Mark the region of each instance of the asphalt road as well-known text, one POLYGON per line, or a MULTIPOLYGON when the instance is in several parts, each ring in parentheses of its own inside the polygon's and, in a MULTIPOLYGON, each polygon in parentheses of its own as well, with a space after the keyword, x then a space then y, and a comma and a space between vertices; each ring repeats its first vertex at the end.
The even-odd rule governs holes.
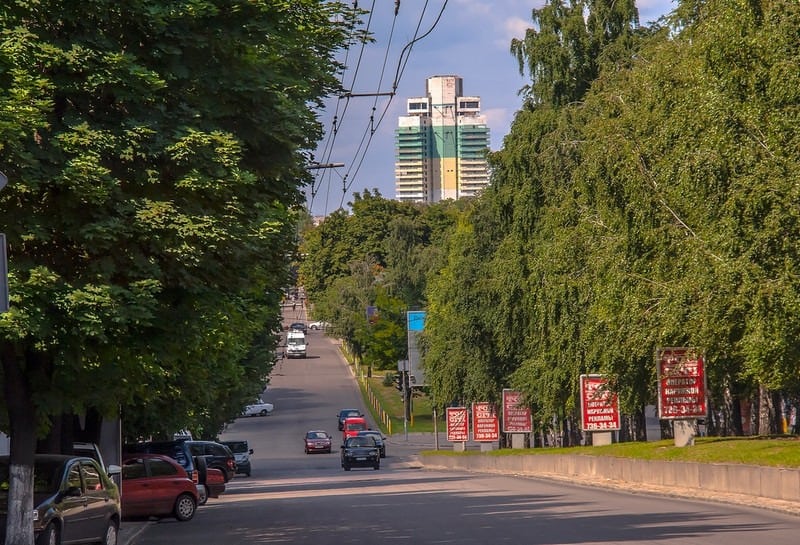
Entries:
POLYGON ((293 543, 301 545, 390 544, 394 543, 479 545, 488 544, 632 544, 777 545, 797 543, 800 518, 751 508, 579 486, 567 483, 515 476, 463 474, 424 470, 414 463, 414 453, 423 448, 431 448, 427 438, 397 434, 389 441, 381 470, 357 469, 345 473, 339 465, 336 414, 341 407, 363 407, 354 380, 333 341, 316 331, 309 333, 309 358, 284 361, 276 370, 264 399, 275 404, 275 411, 268 417, 239 418, 225 433, 223 439, 247 439, 254 450, 252 477, 236 476, 221 499, 209 501, 191 521, 183 523, 168 519, 150 525, 134 540, 135 545, 165 545, 293 543), (335 435, 333 454, 304 455, 302 438, 307 429, 324 429, 335 435))

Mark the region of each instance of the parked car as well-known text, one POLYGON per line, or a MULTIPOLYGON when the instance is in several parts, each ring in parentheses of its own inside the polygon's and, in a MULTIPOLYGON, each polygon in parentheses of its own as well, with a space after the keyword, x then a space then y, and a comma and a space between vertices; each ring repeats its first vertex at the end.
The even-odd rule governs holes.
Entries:
MULTIPOLYGON (((116 545, 121 517, 121 511, 119 490, 98 462, 88 457, 69 455, 37 454, 34 458, 34 478, 33 487, 34 499, 33 530, 37 544, 83 543, 94 542, 106 545, 116 545)), ((0 486, 0 533, 5 537, 8 507, 8 486, 0 486)), ((0 483, 9 483, 9 456, 0 456, 0 483)))
POLYGON ((251 475, 251 466, 250 457, 255 451, 249 447, 247 440, 231 440, 229 441, 222 441, 221 443, 229 448, 235 456, 237 474, 243 474, 248 477, 251 475))
POLYGON ((296 322, 289 325, 289 331, 300 331, 305 334, 307 333, 307 326, 305 323, 301 322, 296 322))
POLYGON ((311 430, 305 433, 304 448, 306 455, 315 452, 332 453, 332 437, 326 431, 320 430, 311 430))
POLYGON ((369 436, 374 438, 377 446, 379 449, 381 459, 386 457, 386 437, 378 430, 367 429, 369 430, 363 430, 358 432, 357 436, 369 436))
POLYGON ((338 414, 337 419, 337 427, 338 431, 343 431, 344 420, 349 417, 363 417, 363 413, 357 409, 341 409, 338 414))
POLYGON ((380 457, 379 450, 373 437, 367 436, 354 436, 346 439, 341 447, 341 465, 344 470, 348 471, 353 467, 371 467, 376 470, 380 469, 380 457))
POLYGON ((204 457, 198 458, 192 454, 188 440, 175 440, 171 441, 157 441, 123 445, 123 454, 138 454, 142 453, 153 454, 161 454, 172 458, 182 466, 197 488, 199 505, 205 505, 209 496, 209 489, 207 480, 207 463, 204 457))
POLYGON ((242 416, 266 416, 271 413, 274 409, 274 404, 265 402, 261 399, 258 399, 253 403, 246 406, 242 413, 242 416))
POLYGON ((188 521, 194 517, 199 500, 197 488, 181 465, 171 458, 157 454, 139 454, 122 459, 122 513, 124 518, 161 517, 171 516, 180 521, 188 521))
POLYGON ((360 431, 367 430, 368 426, 365 417, 349 417, 344 420, 343 429, 343 441, 350 437, 356 436, 360 431))
POLYGON ((236 475, 236 464, 235 457, 229 448, 222 444, 212 441, 191 440, 186 442, 189 446, 191 454, 198 458, 205 458, 207 469, 217 469, 222 472, 226 483, 236 475))
POLYGON ((323 321, 314 321, 316 322, 311 322, 308 326, 309 329, 314 330, 324 330, 330 327, 330 323, 323 321))

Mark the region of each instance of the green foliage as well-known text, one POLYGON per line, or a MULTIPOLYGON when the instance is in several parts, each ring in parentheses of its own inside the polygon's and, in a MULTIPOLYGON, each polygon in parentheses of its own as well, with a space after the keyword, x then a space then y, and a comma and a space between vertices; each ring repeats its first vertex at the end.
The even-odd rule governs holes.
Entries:
POLYGON ((127 436, 165 434, 187 427, 212 436, 262 384, 272 365, 281 289, 290 275, 285 256, 294 252, 296 218, 291 208, 301 201, 307 153, 322 132, 312 107, 337 88, 335 52, 347 42, 355 11, 339 2, 277 1, 233 2, 227 9, 211 2, 121 4, 103 1, 92 2, 92 9, 76 10, 59 2, 15 3, 0 12, 0 163, 11 182, 0 196, 0 208, 9 245, 11 311, 0 317, 5 390, 24 392, 12 372, 22 368, 30 400, 8 401, 8 408, 19 413, 28 402, 43 431, 51 418, 92 408, 114 416, 122 405, 127 436))

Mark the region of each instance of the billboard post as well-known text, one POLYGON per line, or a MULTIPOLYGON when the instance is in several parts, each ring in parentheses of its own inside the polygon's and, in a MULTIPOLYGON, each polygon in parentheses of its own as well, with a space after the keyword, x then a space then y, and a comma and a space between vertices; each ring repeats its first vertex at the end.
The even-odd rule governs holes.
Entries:
POLYGON ((613 431, 621 430, 621 422, 618 396, 608 389, 608 380, 601 375, 597 374, 580 375, 581 413, 582 431, 592 433, 592 445, 597 446, 611 444, 613 440, 613 431))
POLYGON ((689 347, 668 347, 657 349, 655 356, 658 380, 659 419, 672 420, 676 446, 694 446, 694 438, 697 434, 697 419, 706 419, 708 410, 705 365, 705 355, 701 349, 689 347))
POLYGON ((503 389, 502 394, 502 427, 503 433, 511 434, 511 448, 524 448, 524 434, 531 434, 533 429, 532 422, 532 412, 530 407, 523 405, 523 398, 521 392, 510 389, 503 389))

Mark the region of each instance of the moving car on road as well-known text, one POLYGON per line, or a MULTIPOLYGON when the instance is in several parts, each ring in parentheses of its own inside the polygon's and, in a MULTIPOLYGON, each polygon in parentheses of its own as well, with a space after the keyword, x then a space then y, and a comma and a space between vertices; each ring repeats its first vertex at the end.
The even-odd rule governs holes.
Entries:
POLYGON ((386 445, 385 443, 386 437, 378 430, 367 429, 369 430, 363 430, 358 432, 357 436, 369 436, 374 438, 377 446, 379 450, 381 459, 386 457, 386 445))
POLYGON ((332 438, 326 431, 320 430, 311 430, 306 433, 304 442, 305 446, 304 450, 307 455, 313 452, 317 452, 332 453, 332 438))
POLYGON ((380 453, 373 437, 367 436, 355 436, 346 439, 344 443, 341 447, 341 466, 345 471, 349 471, 353 467, 371 467, 375 470, 380 469, 380 453))
POLYGON ((344 421, 342 432, 343 432, 343 441, 351 437, 358 435, 358 432, 369 429, 365 417, 347 417, 344 421))
POLYGON ((350 408, 351 409, 341 409, 338 414, 337 419, 337 427, 338 431, 342 431, 343 429, 345 419, 351 417, 363 417, 363 413, 359 410, 350 408))

